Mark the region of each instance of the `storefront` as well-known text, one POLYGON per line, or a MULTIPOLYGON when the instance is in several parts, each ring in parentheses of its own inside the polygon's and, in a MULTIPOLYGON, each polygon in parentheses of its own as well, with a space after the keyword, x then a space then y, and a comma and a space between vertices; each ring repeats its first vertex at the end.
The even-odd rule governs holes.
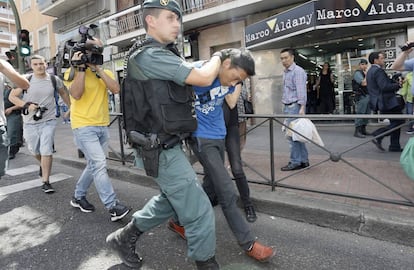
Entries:
POLYGON ((337 105, 335 113, 353 113, 348 100, 351 92, 351 78, 361 58, 367 59, 369 53, 375 50, 385 51, 387 57, 386 70, 390 67, 395 58, 400 51, 399 46, 405 43, 408 38, 414 39, 414 1, 404 0, 385 1, 381 0, 321 0, 317 1, 310 1, 256 23, 249 25, 245 28, 245 46, 254 53, 257 63, 257 74, 253 82, 256 113, 281 113, 282 107, 280 102, 282 89, 282 75, 283 69, 279 60, 280 50, 289 46, 297 50, 296 62, 310 74, 318 74, 321 66, 325 62, 329 62, 336 78, 337 105))

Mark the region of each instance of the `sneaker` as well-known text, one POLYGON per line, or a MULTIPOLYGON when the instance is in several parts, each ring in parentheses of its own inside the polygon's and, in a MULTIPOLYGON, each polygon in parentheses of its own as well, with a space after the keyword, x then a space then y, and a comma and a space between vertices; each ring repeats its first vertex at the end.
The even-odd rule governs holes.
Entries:
POLYGON ((95 207, 87 201, 86 197, 81 197, 81 199, 76 199, 74 196, 70 202, 71 206, 75 208, 79 208, 81 211, 86 213, 93 212, 95 209, 95 207))
POLYGON ((168 222, 168 229, 169 229, 179 235, 182 239, 186 240, 185 231, 184 227, 173 221, 175 220, 171 219, 168 222))
POLYGON ((245 207, 246 220, 251 223, 255 222, 257 220, 257 216, 255 212, 255 210, 253 206, 249 206, 245 207))
POLYGON ((256 241, 255 241, 252 246, 250 250, 246 251, 246 254, 251 257, 255 259, 260 262, 268 262, 271 258, 275 256, 276 252, 276 250, 272 247, 265 246, 256 241))
POLYGON ((116 203, 116 205, 112 207, 109 211, 109 212, 111 216, 111 221, 116 221, 121 219, 127 215, 129 212, 130 210, 131 209, 119 203, 116 203))
POLYGON ((414 129, 412 128, 408 129, 408 131, 407 129, 406 134, 410 135, 414 134, 414 129))
POLYGON ((52 193, 56 190, 54 190, 49 182, 44 182, 42 186, 42 190, 46 193, 52 193))

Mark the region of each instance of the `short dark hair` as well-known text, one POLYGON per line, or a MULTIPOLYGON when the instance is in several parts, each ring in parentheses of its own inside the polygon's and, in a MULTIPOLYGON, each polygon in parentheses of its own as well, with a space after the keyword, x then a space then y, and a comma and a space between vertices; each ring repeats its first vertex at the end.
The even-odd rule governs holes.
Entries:
POLYGON ((230 49, 231 68, 232 67, 236 67, 240 68, 244 70, 248 76, 254 76, 255 74, 255 62, 253 57, 250 51, 244 48, 239 48, 241 49, 230 49))
POLYGON ((34 54, 36 55, 32 55, 30 58, 30 60, 37 59, 39 59, 45 62, 46 61, 45 57, 42 56, 38 54, 34 54))
POLYGON ((382 52, 373 52, 369 55, 368 59, 370 63, 370 64, 374 64, 374 60, 379 58, 379 55, 384 53, 382 52))
POLYGON ((142 14, 143 21, 143 25, 145 30, 148 30, 148 26, 146 21, 145 18, 149 15, 153 16, 158 18, 159 14, 161 13, 162 9, 156 8, 144 8, 142 14))
POLYGON ((287 52, 291 55, 294 56, 295 54, 295 50, 291 48, 284 48, 286 49, 282 49, 281 53, 283 53, 287 52))

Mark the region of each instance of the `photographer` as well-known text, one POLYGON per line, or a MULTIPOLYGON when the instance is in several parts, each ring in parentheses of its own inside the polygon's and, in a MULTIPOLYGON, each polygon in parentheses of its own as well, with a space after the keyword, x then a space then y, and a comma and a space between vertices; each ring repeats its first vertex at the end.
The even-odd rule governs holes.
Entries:
MULTIPOLYGON (((414 42, 407 42, 406 44, 401 47, 402 52, 399 54, 394 62, 391 67, 391 69, 398 71, 414 71, 414 58, 408 59, 407 59, 410 54, 413 50, 414 44, 414 42)), ((412 85, 411 91, 414 93, 414 89, 412 85)))
MULTIPOLYGON (((28 76, 30 83, 29 89, 16 88, 12 90, 9 96, 9 100, 17 106, 22 107, 23 119, 23 135, 29 150, 40 163, 40 174, 43 183, 42 190, 46 193, 53 193, 54 190, 49 182, 49 178, 51 171, 54 136, 56 125, 56 112, 55 89, 52 77, 53 75, 49 75, 46 71, 47 65, 43 56, 37 55, 31 56, 31 66, 34 74, 28 76)), ((56 84, 56 88, 59 94, 67 105, 70 106, 69 96, 64 87, 63 83, 59 78, 55 76, 56 84)))
POLYGON ((65 81, 71 95, 71 126, 74 134, 76 145, 83 153, 87 161, 87 164, 76 185, 73 198, 70 203, 73 207, 78 208, 83 212, 93 212, 96 208, 86 199, 87 191, 93 181, 101 200, 110 213, 111 221, 117 221, 127 215, 130 209, 119 202, 117 198, 107 172, 106 153, 109 137, 108 126, 110 122, 108 100, 108 93, 107 89, 114 94, 119 93, 120 88, 112 72, 101 68, 103 45, 101 41, 93 36, 89 31, 92 28, 86 28, 82 25, 79 31, 82 36, 82 40, 73 47, 71 57, 72 66, 65 73, 65 81))

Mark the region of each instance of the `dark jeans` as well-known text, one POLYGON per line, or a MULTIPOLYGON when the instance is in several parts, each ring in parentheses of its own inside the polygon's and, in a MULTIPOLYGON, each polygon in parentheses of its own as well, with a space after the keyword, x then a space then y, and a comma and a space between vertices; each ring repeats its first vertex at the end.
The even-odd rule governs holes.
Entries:
MULTIPOLYGON (((389 149, 399 149, 401 148, 400 143, 400 133, 401 129, 400 128, 384 136, 383 136, 378 137, 379 142, 383 140, 385 136, 390 136, 390 142, 389 149)), ((373 136, 376 136, 387 131, 404 123, 406 121, 403 119, 390 119, 390 123, 388 126, 379 128, 372 133, 373 136)), ((396 108, 389 111, 381 111, 382 114, 401 114, 401 111, 397 108, 396 108)))
POLYGON ((248 250, 255 240, 246 221, 236 203, 237 198, 232 180, 227 171, 224 165, 224 150, 225 144, 224 140, 216 139, 193 138, 190 144, 194 152, 204 169, 205 175, 203 182, 203 187, 210 200, 213 201, 217 198, 228 224, 239 244, 244 250, 248 250))
POLYGON ((237 188, 239 192, 240 198, 242 202, 244 207, 252 206, 250 198, 250 192, 246 176, 243 170, 242 163, 240 145, 240 139, 239 130, 238 126, 232 126, 227 127, 227 134, 225 140, 226 152, 227 152, 233 176, 235 179, 237 188))

